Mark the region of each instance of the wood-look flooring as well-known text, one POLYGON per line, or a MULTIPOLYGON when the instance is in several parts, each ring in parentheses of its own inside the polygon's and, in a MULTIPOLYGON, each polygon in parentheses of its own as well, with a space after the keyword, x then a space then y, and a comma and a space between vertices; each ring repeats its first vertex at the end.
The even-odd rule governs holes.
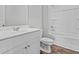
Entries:
MULTIPOLYGON (((52 51, 50 54, 79 54, 79 52, 68 49, 67 49, 60 46, 54 45, 51 47, 52 51)), ((42 51, 40 51, 40 54, 48 54, 42 51)))

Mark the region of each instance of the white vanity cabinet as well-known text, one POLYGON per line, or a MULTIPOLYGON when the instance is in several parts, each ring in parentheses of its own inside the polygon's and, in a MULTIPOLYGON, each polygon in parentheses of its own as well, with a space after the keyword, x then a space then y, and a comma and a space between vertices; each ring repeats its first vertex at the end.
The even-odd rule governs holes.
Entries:
POLYGON ((40 52, 40 44, 41 34, 40 30, 36 30, 38 31, 34 31, 32 32, 26 33, 19 35, 9 38, 5 39, 1 41, 0 42, 0 53, 7 54, 39 54, 40 52))
POLYGON ((28 52, 26 48, 28 46, 24 43, 23 43, 19 45, 15 47, 14 47, 11 49, 5 52, 5 54, 27 54, 28 52))
POLYGON ((35 38, 32 40, 24 42, 21 44, 6 52, 6 54, 36 54, 40 53, 40 47, 39 49, 40 45, 39 42, 41 42, 36 39, 38 38, 35 38))

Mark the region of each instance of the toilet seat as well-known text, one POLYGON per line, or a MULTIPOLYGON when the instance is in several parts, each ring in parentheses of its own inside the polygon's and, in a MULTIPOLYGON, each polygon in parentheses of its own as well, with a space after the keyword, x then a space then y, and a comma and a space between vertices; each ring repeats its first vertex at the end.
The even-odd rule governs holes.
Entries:
POLYGON ((42 38, 41 41, 42 42, 48 45, 52 45, 53 43, 53 39, 47 38, 42 38))

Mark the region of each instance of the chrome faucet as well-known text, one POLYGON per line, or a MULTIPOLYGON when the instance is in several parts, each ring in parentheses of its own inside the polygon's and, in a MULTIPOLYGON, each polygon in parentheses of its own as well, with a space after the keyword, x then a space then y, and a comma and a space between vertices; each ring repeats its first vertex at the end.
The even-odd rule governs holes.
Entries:
POLYGON ((17 27, 13 28, 14 31, 18 31, 20 28, 21 27, 17 27))

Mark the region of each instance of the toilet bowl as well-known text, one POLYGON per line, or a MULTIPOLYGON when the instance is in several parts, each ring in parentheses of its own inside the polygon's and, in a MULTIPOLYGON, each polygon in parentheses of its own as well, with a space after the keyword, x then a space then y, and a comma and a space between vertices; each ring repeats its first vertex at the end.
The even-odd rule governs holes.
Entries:
POLYGON ((48 45, 52 45, 53 43, 53 39, 47 38, 42 38, 41 41, 42 42, 48 45))
POLYGON ((48 38, 45 37, 41 39, 40 42, 40 46, 42 47, 40 47, 42 51, 46 52, 47 53, 51 53, 51 46, 53 45, 53 41, 55 40, 48 38))

